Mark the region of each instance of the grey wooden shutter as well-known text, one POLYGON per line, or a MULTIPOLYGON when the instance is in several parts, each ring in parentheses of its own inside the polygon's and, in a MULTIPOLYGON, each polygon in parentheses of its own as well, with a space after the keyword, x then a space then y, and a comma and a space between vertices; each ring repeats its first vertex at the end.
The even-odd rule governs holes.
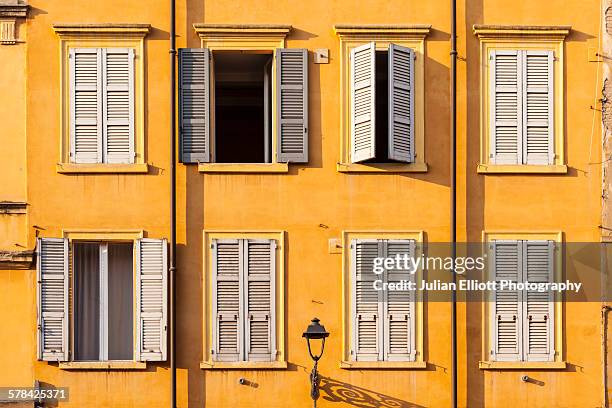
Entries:
POLYGON ((38 335, 38 359, 46 361, 68 361, 68 264, 69 250, 67 239, 37 238, 37 303, 38 309, 37 313, 38 335))
POLYGON ((126 48, 102 48, 103 88, 103 102, 104 122, 103 131, 104 161, 108 163, 134 163, 134 157, 134 49, 126 48))
POLYGON ((415 153, 414 146, 414 65, 415 55, 412 49, 394 44, 390 44, 388 53, 389 69, 389 132, 388 153, 389 159, 405 162, 413 162, 415 153))
POLYGON ((74 163, 102 163, 102 73, 101 50, 97 48, 79 48, 71 49, 69 54, 70 66, 70 161, 74 163))
POLYGON ((277 66, 277 136, 278 162, 289 162, 304 163, 308 162, 308 54, 306 49, 289 49, 281 48, 276 50, 277 66))
POLYGON ((490 161, 495 164, 520 164, 522 160, 522 96, 521 92, 522 82, 522 55, 520 51, 506 50, 491 51, 490 72, 490 132, 491 136, 490 145, 490 161))
POLYGON ((208 49, 202 48, 184 48, 179 50, 179 99, 180 155, 182 163, 210 162, 210 72, 210 54, 208 49))
MULTIPOLYGON (((525 291, 525 313, 523 333, 525 348, 525 361, 553 361, 555 352, 554 347, 554 315, 553 294, 549 292, 525 291)), ((553 241, 523 241, 523 260, 524 280, 535 283, 553 282, 554 246, 553 241)))
POLYGON ((352 317, 353 321, 352 328, 352 358, 357 361, 383 361, 383 328, 382 324, 383 310, 383 296, 382 291, 376 291, 373 287, 373 282, 378 279, 383 279, 383 275, 376 275, 373 271, 374 258, 383 256, 383 241, 355 239, 351 241, 352 299, 352 317))
POLYGON ((136 296, 137 345, 136 350, 136 361, 166 361, 167 327, 167 241, 163 239, 143 239, 136 240, 136 283, 137 287, 136 296))
POLYGON ((276 360, 275 335, 275 263, 276 241, 272 240, 249 240, 244 241, 244 287, 246 294, 244 303, 246 312, 245 327, 246 339, 246 361, 272 361, 276 360))
MULTIPOLYGON (((495 361, 521 361, 522 347, 522 292, 514 290, 496 290, 495 295, 495 300, 492 306, 492 316, 493 320, 492 329, 493 333, 492 356, 495 361)), ((517 282, 522 281, 521 272, 522 246, 520 241, 507 241, 497 240, 492 243, 492 263, 495 281, 507 280, 517 282)))
MULTIPOLYGON (((384 348, 384 360, 393 361, 412 361, 416 358, 415 337, 415 292, 406 290, 386 290, 384 294, 384 348)), ((411 259, 415 256, 415 240, 385 240, 385 257, 394 258, 398 255, 403 258, 404 254, 411 259)), ((402 281, 415 281, 415 275, 406 270, 396 269, 386 269, 385 274, 385 282, 398 284, 402 281)))
POLYGON ((233 362, 243 360, 243 336, 242 332, 243 318, 243 303, 241 299, 241 292, 243 269, 243 241, 235 239, 212 240, 212 262, 213 266, 212 281, 213 337, 212 359, 216 361, 228 361, 233 362))
POLYGON ((361 162, 375 157, 375 43, 372 42, 352 49, 350 55, 351 111, 351 161, 354 163, 361 162))
POLYGON ((554 147, 553 132, 554 128, 553 113, 553 51, 534 51, 528 50, 523 52, 523 138, 523 164, 547 165, 554 163, 554 147))

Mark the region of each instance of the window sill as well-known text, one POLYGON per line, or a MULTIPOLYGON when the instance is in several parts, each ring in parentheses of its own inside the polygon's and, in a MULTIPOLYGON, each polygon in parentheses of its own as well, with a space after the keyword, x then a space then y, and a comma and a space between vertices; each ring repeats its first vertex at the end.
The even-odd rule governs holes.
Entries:
POLYGON ((240 163, 236 164, 232 163, 198 163, 198 171, 202 173, 288 173, 289 169, 288 163, 240 163))
POLYGON ((200 368, 206 370, 248 370, 271 369, 287 369, 287 361, 265 362, 219 362, 205 361, 200 363, 200 368))
POLYGON ((365 361, 340 361, 340 368, 345 369, 423 369, 427 368, 427 362, 423 361, 385 361, 379 362, 371 361, 373 362, 365 361))
POLYGON ((486 370, 525 370, 530 369, 545 370, 564 369, 567 367, 567 363, 565 361, 545 362, 503 362, 483 361, 479 361, 479 369, 486 370))
POLYGON ((420 173, 428 172, 428 165, 425 163, 377 163, 368 164, 350 163, 337 163, 337 171, 343 173, 420 173))
POLYGON ((85 174, 89 173, 93 174, 98 173, 108 173, 112 174, 125 173, 148 173, 148 164, 144 163, 130 164, 85 164, 63 163, 57 163, 56 168, 57 172, 63 174, 85 174))
POLYGON ((147 362, 125 361, 93 361, 89 362, 82 361, 84 362, 63 362, 59 363, 59 368, 65 370, 142 370, 147 368, 147 362))
POLYGON ((567 165, 503 165, 479 164, 476 171, 480 174, 566 174, 568 170, 567 165))

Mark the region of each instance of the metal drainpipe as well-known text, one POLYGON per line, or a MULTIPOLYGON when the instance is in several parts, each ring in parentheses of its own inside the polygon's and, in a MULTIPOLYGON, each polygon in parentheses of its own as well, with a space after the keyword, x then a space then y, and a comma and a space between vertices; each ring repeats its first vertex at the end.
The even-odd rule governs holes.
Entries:
MULTIPOLYGON (((450 123, 451 139, 451 226, 451 238, 453 266, 456 255, 456 204, 457 200, 456 181, 456 101, 456 82, 457 44, 456 21, 456 0, 451 0, 451 49, 450 54, 451 58, 450 75, 451 85, 450 94, 451 125, 450 123)), ((451 353, 452 357, 451 364, 451 408, 457 408, 457 315, 456 289, 453 289, 451 296, 451 353)), ((453 267, 452 276, 453 283, 456 283, 456 274, 453 267)))
POLYGON ((170 56, 170 140, 171 144, 170 165, 171 187, 171 217, 170 224, 171 234, 170 238, 169 269, 169 300, 170 316, 169 339, 170 346, 169 355, 171 375, 171 408, 176 408, 176 360, 175 356, 176 346, 176 309, 175 305, 176 295, 176 284, 175 280, 176 266, 176 139, 176 111, 175 94, 176 82, 175 78, 176 74, 176 45, 175 22, 175 0, 170 0, 170 48, 169 52, 170 56))

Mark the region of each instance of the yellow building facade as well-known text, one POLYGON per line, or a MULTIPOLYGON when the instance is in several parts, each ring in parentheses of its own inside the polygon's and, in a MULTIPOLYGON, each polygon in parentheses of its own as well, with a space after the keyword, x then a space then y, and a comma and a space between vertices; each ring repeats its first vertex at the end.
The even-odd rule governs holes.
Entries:
MULTIPOLYGON (((177 407, 299 407, 312 405, 309 393, 310 358, 302 332, 315 315, 330 333, 318 368, 322 376, 319 407, 444 407, 452 405, 451 303, 418 298, 410 305, 408 352, 400 353, 380 339, 370 354, 357 338, 362 316, 354 290, 359 249, 391 256, 395 244, 416 255, 428 244, 450 242, 451 230, 450 1, 245 1, 176 1, 177 87, 176 387, 177 407), (376 92, 396 95, 393 107, 362 93, 379 83, 356 72, 365 66, 382 81, 376 92), (249 108, 261 137, 256 143, 244 136, 253 132, 234 107, 249 108), (375 137, 379 126, 393 124, 395 133, 388 147, 375 137), (263 284, 264 304, 251 304, 251 288, 263 284), (377 143, 361 150, 360 129, 377 143), (362 100, 371 111, 359 115, 362 100), (260 329, 267 335, 258 349, 260 329), (226 309, 221 300, 233 296, 226 309)), ((154 407, 171 405, 171 370, 169 366, 167 240, 171 238, 169 2, 81 2, 0 0, 0 90, 5 99, 0 114, 0 157, 3 169, 0 187, 0 344, 0 387, 32 387, 36 382, 69 389, 70 399, 58 406, 154 407), (48 278, 55 271, 61 275, 60 304, 47 303, 48 278), (81 341, 94 317, 95 349, 81 341), (88 262, 97 272, 95 283, 80 272, 88 262), (95 312, 84 312, 91 296, 101 300, 95 312), (117 281, 116 270, 128 270, 128 281, 117 281)), ((549 2, 489 0, 457 2, 457 241, 487 244, 497 240, 596 243, 602 242, 602 94, 606 5, 596 1, 549 2), (507 102, 500 94, 517 91, 523 69, 526 100, 546 101, 527 117, 531 102, 507 102), (501 117, 519 103, 526 107, 523 125, 501 117), (520 146, 505 157, 503 136, 509 126, 520 146), (510 57, 514 86, 495 83, 510 57)), ((512 357, 509 362, 491 358, 490 304, 460 301, 457 305, 457 405, 463 407, 576 407, 607 406, 606 354, 602 352, 602 303, 596 297, 587 302, 556 303, 549 358, 512 357)), ((374 323, 381 337, 392 336, 393 324, 374 323)), ((562 276, 576 266, 563 258, 555 262, 562 276)))

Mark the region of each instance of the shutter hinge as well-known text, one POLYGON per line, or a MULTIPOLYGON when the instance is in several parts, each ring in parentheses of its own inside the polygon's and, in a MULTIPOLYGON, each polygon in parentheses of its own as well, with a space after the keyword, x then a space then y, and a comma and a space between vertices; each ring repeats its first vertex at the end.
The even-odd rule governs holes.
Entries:
POLYGON ((213 349, 210 350, 211 355, 214 355, 215 354, 215 350, 213 349))

